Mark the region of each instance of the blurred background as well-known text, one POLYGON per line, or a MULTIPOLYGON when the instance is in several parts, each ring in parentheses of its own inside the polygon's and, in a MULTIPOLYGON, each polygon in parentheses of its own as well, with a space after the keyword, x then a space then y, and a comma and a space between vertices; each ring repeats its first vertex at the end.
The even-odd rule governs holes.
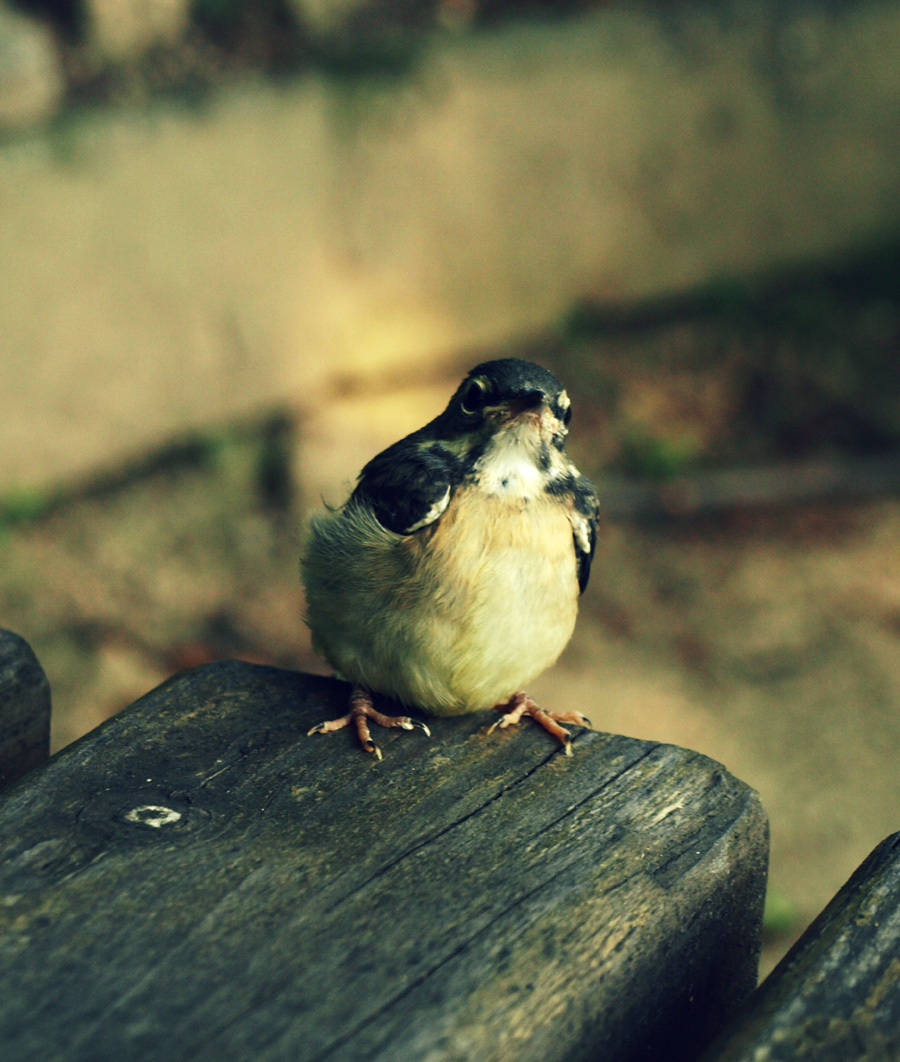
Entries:
POLYGON ((591 584, 571 648, 532 691, 545 706, 583 709, 600 729, 688 746, 717 759, 760 792, 773 826, 766 970, 881 839, 900 827, 900 4, 894 0, 569 0, 0 0, 0 623, 30 640, 54 688, 53 748, 60 749, 181 668, 228 656, 321 671, 304 630, 297 560, 303 515, 324 499, 340 503, 366 459, 440 410, 462 373, 482 358, 513 355, 537 359, 561 376, 574 400, 572 455, 600 487, 605 515, 591 584))

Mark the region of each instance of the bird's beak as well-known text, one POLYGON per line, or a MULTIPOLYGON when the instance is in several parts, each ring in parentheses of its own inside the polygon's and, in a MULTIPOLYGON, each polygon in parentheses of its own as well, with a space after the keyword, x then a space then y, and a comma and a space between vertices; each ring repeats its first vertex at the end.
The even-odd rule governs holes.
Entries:
POLYGON ((514 420, 518 419, 524 414, 528 414, 540 421, 542 415, 546 397, 545 393, 539 389, 531 389, 522 392, 496 408, 499 415, 502 419, 514 420))

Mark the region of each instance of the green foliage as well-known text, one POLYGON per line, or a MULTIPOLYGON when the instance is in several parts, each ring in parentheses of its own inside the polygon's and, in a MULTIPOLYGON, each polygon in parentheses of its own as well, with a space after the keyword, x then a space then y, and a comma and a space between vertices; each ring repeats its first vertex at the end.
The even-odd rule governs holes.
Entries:
POLYGON ((0 496, 0 526, 6 529, 16 526, 33 522, 45 515, 52 503, 53 497, 49 492, 40 490, 36 488, 23 488, 10 489, 5 495, 0 496))
POLYGON ((227 468, 231 462, 240 442, 236 431, 228 428, 223 428, 219 430, 213 430, 197 435, 193 442, 195 449, 196 460, 185 462, 220 470, 227 468))
POLYGON ((244 0, 192 0, 192 13, 195 19, 201 22, 208 22, 220 24, 236 20, 245 5, 244 0))
POLYGON ((630 427, 621 435, 619 464, 626 473, 636 476, 660 480, 668 480, 687 473, 695 463, 699 449, 695 438, 687 434, 668 438, 654 435, 643 429, 630 427))
POLYGON ((770 886, 766 895, 763 919, 763 927, 764 933, 774 936, 784 936, 794 932, 800 927, 800 916, 797 906, 792 899, 785 894, 770 886))

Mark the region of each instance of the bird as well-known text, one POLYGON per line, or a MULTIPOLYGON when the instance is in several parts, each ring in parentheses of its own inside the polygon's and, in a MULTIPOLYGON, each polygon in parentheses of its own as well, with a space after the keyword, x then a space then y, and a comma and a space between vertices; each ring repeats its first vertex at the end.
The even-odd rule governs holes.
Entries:
POLYGON ((437 718, 496 708, 502 715, 488 731, 512 726, 528 715, 550 732, 571 756, 572 735, 561 723, 591 726, 580 711, 544 712, 523 688, 556 661, 573 634, 580 595, 587 586, 597 538, 599 504, 594 488, 567 455, 566 444, 572 410, 569 394, 550 370, 519 358, 504 358, 480 363, 469 371, 440 415, 371 459, 362 469, 347 502, 311 517, 300 562, 313 647, 352 688, 346 715, 313 725, 310 736, 354 726, 364 750, 383 758, 368 726, 431 729, 416 718, 386 715, 375 707, 375 697, 386 697, 437 718))

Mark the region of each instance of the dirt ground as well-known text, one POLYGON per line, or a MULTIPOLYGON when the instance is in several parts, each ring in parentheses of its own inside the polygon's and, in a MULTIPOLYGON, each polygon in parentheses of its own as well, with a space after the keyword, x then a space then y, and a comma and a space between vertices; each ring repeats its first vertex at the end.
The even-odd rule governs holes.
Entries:
MULTIPOLYGON (((558 665, 531 690, 546 706, 576 706, 600 729, 688 746, 713 757, 760 792, 772 826, 771 903, 765 971, 878 842, 899 827, 900 781, 896 766, 900 735, 900 499, 751 512, 649 527, 626 521, 605 524, 575 639, 558 665)), ((302 506, 271 456, 271 425, 225 434, 58 504, 40 518, 7 527, 0 541, 0 611, 4 625, 28 638, 48 672, 54 692, 53 746, 61 748, 182 667, 226 656, 321 671, 304 631, 297 561, 302 506)))

